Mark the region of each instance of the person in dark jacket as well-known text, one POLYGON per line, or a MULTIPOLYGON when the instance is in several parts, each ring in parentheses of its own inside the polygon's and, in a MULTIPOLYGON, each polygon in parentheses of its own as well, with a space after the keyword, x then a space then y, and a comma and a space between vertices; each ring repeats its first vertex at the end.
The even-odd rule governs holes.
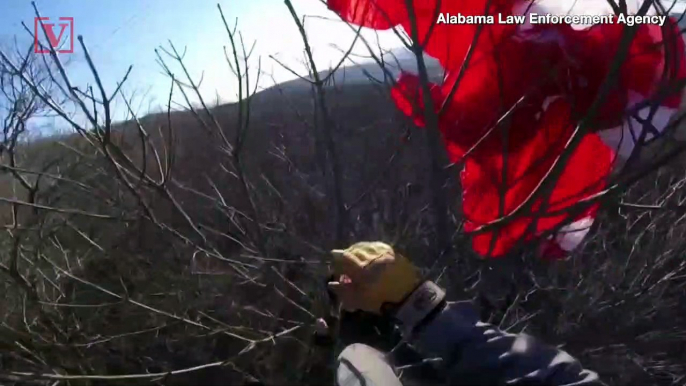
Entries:
MULTIPOLYGON (((566 352, 540 342, 528 335, 506 333, 494 326, 480 321, 469 302, 446 302, 444 290, 431 281, 422 280, 417 269, 411 262, 388 245, 380 242, 360 242, 346 249, 333 251, 333 278, 327 285, 340 301, 342 308, 348 311, 361 311, 391 318, 401 331, 402 338, 416 348, 423 356, 423 362, 446 374, 446 384, 485 385, 603 385, 595 372, 584 369, 578 361, 566 352)), ((347 346, 338 357, 336 368, 336 385, 341 386, 403 386, 402 367, 394 367, 389 355, 364 344, 357 343, 347 346)), ((419 382, 429 385, 435 381, 419 382)))

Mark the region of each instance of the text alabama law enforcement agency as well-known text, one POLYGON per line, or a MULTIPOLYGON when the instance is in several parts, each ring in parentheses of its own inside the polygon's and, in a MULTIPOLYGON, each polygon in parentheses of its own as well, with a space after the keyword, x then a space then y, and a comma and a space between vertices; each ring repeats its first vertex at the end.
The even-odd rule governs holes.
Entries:
POLYGON ((538 24, 565 24, 584 25, 607 24, 625 24, 629 26, 641 24, 651 24, 663 26, 668 16, 660 15, 594 15, 559 15, 531 13, 524 15, 470 15, 440 13, 437 20, 437 24, 520 24, 529 23, 533 25, 538 24))

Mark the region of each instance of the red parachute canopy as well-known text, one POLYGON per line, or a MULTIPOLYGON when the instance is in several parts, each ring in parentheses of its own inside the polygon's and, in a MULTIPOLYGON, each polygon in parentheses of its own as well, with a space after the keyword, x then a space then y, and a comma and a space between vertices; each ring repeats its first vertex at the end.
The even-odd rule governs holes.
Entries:
MULTIPOLYGON (((627 26, 613 16, 610 22, 592 25, 549 24, 500 24, 498 18, 532 13, 562 15, 614 15, 606 0, 544 0, 540 1, 470 0, 413 0, 412 5, 419 41, 425 53, 437 59, 447 72, 442 84, 430 84, 430 90, 447 150, 452 162, 464 162, 461 180, 463 190, 462 201, 466 232, 473 232, 473 248, 484 257, 503 256, 520 242, 557 232, 544 243, 541 250, 547 257, 562 257, 578 245, 592 224, 598 204, 576 205, 604 190, 616 153, 626 158, 633 149, 643 127, 635 117, 627 113, 649 98, 655 98, 658 90, 685 77, 684 46, 675 21, 669 18, 664 26, 640 24, 616 77, 596 110, 592 121, 581 128, 583 133, 550 190, 542 191, 538 188, 563 153, 580 123, 598 98, 618 52, 627 26), (436 23, 439 15, 494 16, 495 23, 481 25, 436 23), (469 63, 464 62, 474 41, 469 63)), ((401 26, 412 37, 412 22, 405 0, 328 0, 328 7, 349 23, 380 30, 401 26)), ((422 106, 420 81, 414 74, 402 73, 392 93, 397 106, 420 126, 424 126, 424 114, 414 106, 422 106)), ((637 113, 642 118, 651 118, 655 130, 647 139, 663 130, 681 102, 680 92, 660 96, 660 106, 653 113, 646 109, 637 113)), ((629 13, 637 13, 643 1, 627 1, 629 13)))

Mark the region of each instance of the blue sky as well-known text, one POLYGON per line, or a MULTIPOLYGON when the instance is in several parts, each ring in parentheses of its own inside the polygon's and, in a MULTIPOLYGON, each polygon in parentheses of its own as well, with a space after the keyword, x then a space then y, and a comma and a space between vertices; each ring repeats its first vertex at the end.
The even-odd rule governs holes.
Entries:
MULTIPOLYGON (((235 81, 224 59, 223 46, 229 42, 216 6, 219 1, 230 24, 238 18, 238 26, 247 44, 256 41, 254 66, 258 55, 262 57, 263 76, 261 84, 264 88, 295 77, 267 56, 273 55, 300 73, 304 72, 302 45, 296 26, 282 0, 36 0, 41 15, 55 19, 66 16, 74 18, 74 35, 82 35, 108 89, 112 91, 130 64, 134 66, 125 90, 129 94, 135 92, 138 110, 145 113, 149 108, 165 104, 169 88, 169 80, 161 74, 159 65, 155 61, 154 49, 161 45, 167 47, 170 39, 180 51, 187 47, 186 64, 197 79, 204 72, 202 91, 206 99, 215 100, 218 93, 222 101, 235 100, 235 81)), ((354 38, 350 28, 342 23, 318 0, 292 0, 299 15, 307 15, 305 24, 319 69, 325 69, 339 60, 342 55, 340 49, 347 49, 354 38)), ((32 40, 21 25, 22 21, 32 28, 34 13, 29 0, 2 0, 3 11, 0 15, 0 46, 7 45, 15 37, 28 46, 32 40)), ((70 59, 69 72, 74 83, 83 86, 93 83, 84 61, 82 52, 75 39, 76 50, 74 54, 63 54, 63 58, 70 59)), ((384 48, 398 47, 399 43, 393 33, 383 33, 378 36, 384 48)), ((364 54, 367 50, 359 43, 355 53, 364 54)), ((368 39, 376 40, 377 35, 367 34, 368 39)))

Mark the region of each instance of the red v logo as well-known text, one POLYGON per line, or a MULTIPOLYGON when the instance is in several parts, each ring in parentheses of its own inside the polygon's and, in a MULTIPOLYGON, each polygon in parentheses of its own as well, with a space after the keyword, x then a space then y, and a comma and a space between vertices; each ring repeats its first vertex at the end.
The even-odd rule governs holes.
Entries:
POLYGON ((34 53, 50 53, 52 48, 58 53, 74 53, 73 41, 74 35, 73 17, 60 17, 58 23, 50 23, 50 18, 46 17, 36 17, 34 20, 34 53), (40 44, 39 37, 45 35, 46 39, 50 49, 40 44), (59 31, 54 30, 56 25, 59 26, 59 31))
POLYGON ((69 25, 68 23, 63 23, 65 24, 60 23, 59 25, 61 28, 59 34, 59 36, 55 36, 54 28, 55 24, 53 23, 44 23, 45 29, 46 34, 50 45, 55 49, 59 48, 59 44, 66 29, 69 25))

